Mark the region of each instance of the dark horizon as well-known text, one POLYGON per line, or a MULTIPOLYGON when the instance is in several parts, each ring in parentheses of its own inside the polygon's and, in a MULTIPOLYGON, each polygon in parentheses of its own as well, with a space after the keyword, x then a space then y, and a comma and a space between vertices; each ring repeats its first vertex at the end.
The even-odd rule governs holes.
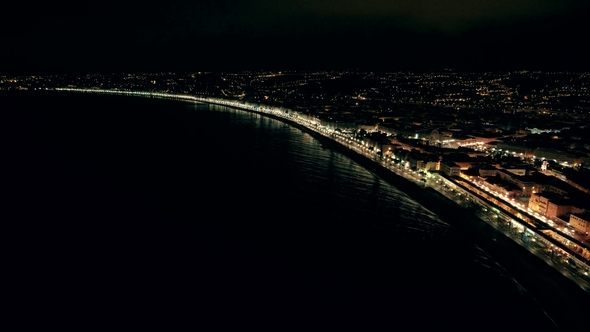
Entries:
POLYGON ((501 0, 494 3, 458 0, 441 5, 423 1, 399 1, 395 3, 378 0, 370 2, 346 1, 337 3, 327 0, 310 3, 303 1, 294 2, 254 0, 238 2, 229 0, 216 2, 179 0, 166 3, 151 2, 134 5, 104 2, 97 8, 82 4, 54 3, 32 8, 19 8, 20 4, 13 4, 6 11, 0 27, 4 50, 0 56, 0 74, 107 73, 112 72, 284 70, 291 69, 324 70, 357 68, 371 70, 434 70, 446 68, 482 71, 495 70, 555 70, 588 71, 590 67, 585 58, 585 43, 589 30, 585 21, 590 6, 577 0, 532 2, 524 0, 517 3, 501 0))

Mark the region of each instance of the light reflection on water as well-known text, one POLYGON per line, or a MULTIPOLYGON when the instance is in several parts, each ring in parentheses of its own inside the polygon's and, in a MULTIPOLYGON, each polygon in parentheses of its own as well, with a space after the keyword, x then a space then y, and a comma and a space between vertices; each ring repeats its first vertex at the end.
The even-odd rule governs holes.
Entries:
MULTIPOLYGON (((44 190, 36 205, 46 222, 42 225, 56 234, 50 243, 76 247, 84 261, 114 281, 125 270, 131 280, 139 280, 130 264, 173 273, 174 278, 187 278, 178 284, 183 292, 195 285, 207 285, 212 291, 199 288, 195 293, 217 299, 225 297, 256 308, 260 302, 277 303, 288 308, 311 308, 323 313, 327 311, 349 315, 366 310, 373 312, 384 310, 402 320, 420 320, 425 313, 438 319, 436 323, 448 326, 453 324, 458 311, 476 317, 475 321, 500 321, 506 305, 496 312, 493 303, 519 304, 521 300, 513 285, 504 281, 507 277, 482 265, 492 266, 468 239, 400 191, 369 172, 347 157, 322 146, 315 138, 299 129, 260 115, 224 107, 179 102, 97 96, 74 96, 65 94, 46 99, 27 99, 10 105, 27 105, 22 127, 29 137, 22 151, 33 151, 27 186, 44 190), (76 222, 59 228, 46 216, 68 216, 76 222), (451 312, 447 307, 449 297, 458 303, 451 312), (64 233, 55 230, 69 229, 72 224, 76 232, 64 233), (198 273, 183 271, 193 266, 198 273)), ((157 289, 158 281, 143 273, 148 289, 157 289)), ((39 232, 39 241, 48 238, 46 232, 39 232)))

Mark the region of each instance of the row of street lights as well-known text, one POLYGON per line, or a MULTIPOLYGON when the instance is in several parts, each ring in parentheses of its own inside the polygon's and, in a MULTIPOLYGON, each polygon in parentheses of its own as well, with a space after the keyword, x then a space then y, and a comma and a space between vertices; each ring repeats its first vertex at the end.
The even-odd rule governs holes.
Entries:
MULTIPOLYGON (((319 122, 299 116, 297 112, 288 112, 259 105, 255 105, 216 98, 206 97, 200 97, 170 94, 135 91, 101 90, 87 89, 58 89, 58 90, 100 93, 106 93, 156 97, 159 98, 168 98, 181 99, 212 103, 244 109, 272 115, 292 121, 332 139, 337 138, 348 147, 370 159, 380 162, 380 164, 399 175, 418 183, 422 183, 425 187, 427 179, 433 177, 430 173, 422 174, 410 169, 408 163, 402 163, 401 160, 382 155, 378 149, 372 149, 364 142, 352 136, 347 136, 319 124, 319 122)), ((447 192, 445 189, 446 185, 441 183, 443 179, 439 177, 434 177, 437 186, 440 182, 442 186, 437 191, 450 198, 457 198, 460 204, 464 204, 466 200, 469 202, 468 193, 459 192, 455 195, 451 194, 455 190, 451 187, 447 192)), ((509 234, 521 234, 521 240, 526 243, 523 237, 527 237, 525 226, 511 219, 505 223, 509 228, 509 234)), ((514 202, 506 201, 507 197, 502 197, 497 193, 493 193, 498 197, 504 200, 508 203, 524 211, 523 207, 514 204, 514 202)), ((494 218, 499 222, 506 218, 498 218, 498 214, 494 214, 494 218)), ((536 239, 534 233, 530 236, 531 242, 535 243, 536 239)), ((583 273, 587 276, 588 270, 583 273)))

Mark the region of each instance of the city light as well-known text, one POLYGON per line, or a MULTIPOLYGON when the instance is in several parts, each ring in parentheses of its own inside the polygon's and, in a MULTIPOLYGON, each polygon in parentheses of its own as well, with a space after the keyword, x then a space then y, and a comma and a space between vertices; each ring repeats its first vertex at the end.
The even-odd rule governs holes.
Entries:
MULTIPOLYGON (((445 178, 440 175, 428 172, 420 172, 412 167, 409 160, 402 160, 393 155, 389 158, 381 154, 381 149, 357 137, 352 137, 353 133, 344 134, 321 124, 318 119, 298 112, 261 105, 226 99, 186 94, 105 89, 56 88, 60 91, 66 91, 92 93, 115 94, 155 98, 185 100, 195 102, 202 102, 228 106, 275 116, 303 126, 330 139, 335 140, 374 161, 378 162, 391 171, 421 186, 425 186, 427 179, 435 178, 431 185, 438 192, 462 205, 475 203, 484 205, 482 211, 494 210, 491 216, 492 220, 502 221, 509 226, 513 233, 532 236, 531 242, 548 244, 545 233, 536 230, 531 230, 529 225, 525 222, 525 217, 519 213, 515 216, 520 220, 509 218, 505 212, 500 213, 490 205, 475 196, 474 192, 458 187, 456 183, 445 178), (387 160, 398 167, 388 166, 387 160)), ((536 211, 517 202, 505 192, 500 193, 476 182, 473 188, 481 188, 480 194, 486 195, 490 194, 497 198, 497 202, 503 202, 517 209, 530 214, 529 218, 537 220, 555 228, 555 223, 536 211)), ((564 227, 554 229, 571 238, 575 233, 564 227)), ((566 238, 563 243, 566 247, 572 244, 566 238)), ((581 266, 585 266, 586 262, 576 261, 581 266)), ((521 191, 525 192, 527 187, 523 186, 521 191)))

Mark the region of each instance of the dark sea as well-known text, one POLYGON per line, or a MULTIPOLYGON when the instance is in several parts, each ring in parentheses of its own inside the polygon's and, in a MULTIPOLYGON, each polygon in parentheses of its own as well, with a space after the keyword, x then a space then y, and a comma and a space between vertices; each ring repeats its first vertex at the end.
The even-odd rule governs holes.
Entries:
POLYGON ((8 219, 18 226, 18 243, 10 251, 17 261, 19 295, 12 308, 50 325, 82 320, 81 330, 96 323, 112 322, 111 326, 132 327, 136 324, 182 324, 189 328, 257 330, 428 330, 555 329, 554 322, 545 314, 545 307, 512 276, 467 236, 349 158, 325 146, 308 133, 280 121, 244 111, 213 105, 144 98, 30 91, 0 93, 0 107, 8 133, 3 161, 9 165, 10 205, 18 212, 8 219))

